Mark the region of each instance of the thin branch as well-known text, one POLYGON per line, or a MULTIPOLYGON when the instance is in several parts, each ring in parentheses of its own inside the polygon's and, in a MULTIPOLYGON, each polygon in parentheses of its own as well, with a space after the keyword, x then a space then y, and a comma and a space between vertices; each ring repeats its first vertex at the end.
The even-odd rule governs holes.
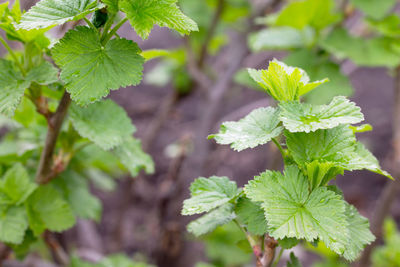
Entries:
POLYGON ((53 179, 59 172, 55 172, 53 164, 53 157, 56 144, 60 130, 68 109, 71 102, 70 96, 68 92, 65 92, 63 96, 55 113, 52 115, 48 121, 48 130, 47 134, 44 148, 42 152, 36 176, 36 180, 38 184, 43 184, 47 183, 53 179))
POLYGON ((272 138, 272 140, 275 144, 279 150, 281 154, 283 159, 285 159, 285 152, 278 140, 277 140, 274 138, 272 138))
MULTIPOLYGON (((382 235, 382 228, 384 220, 390 210, 396 195, 400 187, 400 180, 396 179, 395 181, 387 181, 383 190, 378 200, 373 213, 374 215, 371 219, 371 230, 378 240, 382 235)), ((395 178, 400 176, 399 163, 400 165, 400 65, 396 70, 394 93, 393 122, 393 158, 390 166, 395 170, 393 174, 395 178)), ((377 245, 377 241, 366 247, 358 262, 358 266, 361 267, 368 266, 373 248, 377 245)))
POLYGON ((68 254, 63 248, 61 245, 52 233, 48 231, 46 231, 43 236, 45 243, 49 249, 51 251, 52 255, 57 263, 62 265, 63 266, 68 266, 70 261, 68 254))
POLYGON ((202 45, 200 52, 199 58, 197 64, 197 65, 200 69, 203 67, 205 60, 206 59, 209 45, 213 37, 214 36, 218 25, 222 14, 224 9, 225 1, 226 0, 218 0, 217 7, 215 12, 211 23, 209 28, 207 32, 207 35, 202 45))

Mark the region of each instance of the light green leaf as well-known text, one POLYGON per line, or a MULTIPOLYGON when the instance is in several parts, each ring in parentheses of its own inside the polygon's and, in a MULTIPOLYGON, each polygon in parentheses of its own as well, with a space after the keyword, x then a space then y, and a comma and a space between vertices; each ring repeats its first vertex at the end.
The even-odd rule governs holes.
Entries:
POLYGON ((33 68, 27 73, 26 80, 33 82, 35 82, 41 85, 47 85, 58 81, 58 70, 50 63, 46 61, 44 61, 39 65, 33 68))
POLYGON ((133 177, 137 176, 142 168, 148 174, 154 173, 154 163, 151 157, 142 150, 141 143, 140 141, 132 137, 129 137, 123 141, 123 143, 115 148, 114 153, 117 156, 121 162, 128 170, 133 177))
POLYGON ((30 228, 32 229, 36 236, 40 235, 46 228, 52 231, 59 232, 69 229, 75 224, 75 218, 69 204, 64 200, 59 192, 50 185, 46 185, 38 188, 27 200, 27 209, 30 228))
POLYGON ((314 131, 318 129, 326 129, 333 128, 341 124, 353 124, 358 123, 364 120, 364 117, 359 107, 355 105, 355 103, 350 101, 344 97, 335 97, 329 105, 320 105, 318 106, 310 104, 302 103, 296 101, 290 102, 283 102, 279 104, 280 115, 280 119, 285 127, 287 129, 291 132, 307 132, 314 131))
POLYGON ((350 59, 356 64, 362 66, 376 67, 380 66, 394 68, 400 64, 400 54, 394 49, 393 44, 389 39, 378 37, 367 39, 351 36, 344 28, 338 28, 332 32, 329 36, 321 41, 320 45, 329 52, 333 54, 340 59, 350 59))
POLYGON ((260 31, 256 33, 251 34, 249 38, 249 44, 250 48, 254 51, 267 50, 274 50, 299 48, 307 46, 312 43, 314 36, 314 32, 307 28, 302 31, 291 27, 275 27, 273 28, 268 28, 260 31))
POLYGON ((197 219, 189 223, 187 227, 188 231, 195 235, 195 236, 199 236, 213 231, 217 227, 227 223, 234 219, 236 216, 233 210, 233 204, 227 203, 217 208, 197 219))
POLYGON ((259 145, 265 144, 273 138, 277 137, 282 131, 283 127, 279 126, 279 118, 278 116, 279 112, 276 108, 268 107, 266 108, 258 108, 237 122, 225 122, 221 125, 219 133, 208 136, 209 139, 214 138, 218 144, 231 144, 231 148, 237 151, 241 151, 248 148, 253 148, 259 145))
POLYGON ((107 7, 107 11, 111 12, 112 13, 117 13, 119 10, 119 0, 103 0, 100 2, 103 2, 107 7))
POLYGON ((330 180, 340 174, 344 175, 343 174, 343 170, 341 167, 337 167, 335 163, 329 162, 320 162, 316 160, 310 163, 306 163, 306 167, 307 177, 309 181, 309 185, 311 190, 312 190, 320 186, 323 186, 327 185, 330 180))
POLYGON ((296 166, 288 166, 285 170, 284 175, 276 172, 267 171, 256 177, 246 185, 245 190, 246 196, 255 201, 262 201, 262 206, 265 211, 265 215, 268 223, 269 234, 273 237, 278 239, 282 239, 286 237, 291 237, 299 239, 304 239, 311 242, 318 238, 324 242, 327 246, 338 254, 342 254, 345 250, 345 246, 349 238, 348 225, 345 215, 345 203, 340 195, 338 195, 324 187, 320 187, 310 192, 309 193, 308 180, 296 166))
POLYGON ((28 227, 28 222, 25 210, 23 206, 18 206, 4 207, 4 206, 0 208, 0 240, 7 243, 18 244, 22 243, 25 233, 25 232, 28 227))
POLYGON ((345 170, 358 170, 365 169, 385 176, 389 178, 393 179, 390 174, 380 168, 378 160, 360 143, 357 143, 353 132, 347 125, 343 125, 331 129, 319 130, 308 133, 291 133, 285 130, 285 134, 287 141, 287 145, 290 152, 297 164, 303 166, 314 161, 329 163, 336 167, 342 168, 345 170))
POLYGON ((329 82, 321 85, 317 88, 304 95, 304 97, 307 103, 316 104, 327 104, 332 100, 334 96, 351 96, 353 92, 353 88, 348 77, 342 73, 339 65, 332 61, 331 61, 329 57, 322 57, 312 50, 308 49, 304 49, 291 52, 284 60, 288 65, 300 67, 305 70, 310 77, 311 80, 315 80, 324 79, 325 77, 329 77, 329 82))
POLYGON ((400 37, 400 16, 396 14, 393 14, 388 16, 381 20, 377 20, 369 19, 368 22, 370 26, 384 36, 389 37, 396 38, 400 37))
POLYGON ((11 61, 0 59, 0 114, 4 115, 8 117, 12 117, 16 108, 20 102, 23 95, 24 95, 25 89, 29 86, 29 82, 24 80, 20 72, 16 70, 11 61))
POLYGON ((213 176, 209 178, 200 177, 196 179, 190 186, 191 198, 185 200, 183 204, 182 215, 189 215, 198 214, 210 211, 215 208, 219 207, 227 203, 235 197, 238 191, 236 183, 234 181, 230 181, 228 177, 223 177, 213 176))
POLYGON ((349 223, 349 230, 350 236, 348 244, 345 251, 343 255, 347 260, 352 261, 356 260, 363 249, 367 245, 371 243, 375 240, 375 236, 371 232, 369 228, 369 223, 368 219, 360 215, 355 207, 347 203, 346 208, 346 216, 349 223))
POLYGON ((264 212, 259 204, 251 201, 251 200, 245 197, 242 197, 237 200, 235 207, 235 212, 237 215, 238 219, 241 223, 245 224, 246 228, 251 234, 258 235, 264 235, 267 231, 267 223, 265 219, 264 212))
POLYGON ((303 1, 294 1, 288 4, 278 15, 274 23, 273 24, 277 26, 290 26, 295 28, 302 29, 307 26, 311 26, 317 30, 321 30, 331 24, 339 20, 340 18, 339 14, 334 14, 333 10, 335 6, 335 2, 332 0, 305 0, 303 1))
POLYGON ((276 101, 289 101, 298 100, 300 96, 305 94, 322 84, 328 81, 327 79, 322 80, 309 83, 309 77, 302 69, 288 66, 276 59, 270 62, 267 70, 262 70, 248 69, 250 76, 273 97, 276 101))
POLYGON ((350 129, 352 129, 353 133, 361 133, 366 132, 374 130, 373 129, 372 125, 368 124, 361 124, 363 125, 355 126, 350 126, 350 129))
POLYGON ((87 138, 103 149, 108 150, 120 145, 124 142, 124 140, 131 136, 136 130, 130 119, 123 108, 111 100, 107 99, 93 104, 86 107, 80 107, 76 105, 72 105, 70 111, 70 119, 74 127, 81 136, 87 138))
POLYGON ((33 182, 31 180, 27 172, 21 163, 17 163, 5 173, 4 177, 0 181, 0 190, 2 197, 2 203, 4 203, 3 196, 5 196, 7 200, 8 204, 12 204, 19 205, 23 203, 32 193, 38 186, 33 182))
POLYGON ((197 31, 198 28, 195 22, 183 14, 176 4, 177 0, 120 0, 120 7, 123 12, 125 12, 132 26, 140 37, 146 40, 155 23, 161 27, 168 27, 173 29, 182 34, 187 34, 193 31, 197 31))
POLYGON ((99 9, 105 6, 96 2, 98 0, 42 0, 34 6, 27 12, 22 16, 20 22, 19 27, 25 29, 45 28, 66 23, 66 22, 74 20, 79 20, 83 18, 88 14, 93 12, 98 9, 99 9))
POLYGON ((71 98, 80 105, 85 105, 96 101, 108 95, 110 90, 114 90, 131 85, 135 85, 139 83, 142 77, 142 73, 144 60, 139 53, 141 52, 137 44, 132 41, 121 38, 112 39, 103 46, 96 30, 87 27, 79 26, 72 30, 68 31, 62 39, 52 48, 52 54, 55 61, 61 68, 61 79, 68 84, 66 86, 67 91, 71 94, 71 98))
POLYGON ((385 1, 379 0, 351 0, 351 3, 355 5, 354 6, 358 8, 368 16, 371 17, 375 19, 379 19, 386 15, 389 11, 394 6, 397 1, 395 0, 383 0, 385 1))

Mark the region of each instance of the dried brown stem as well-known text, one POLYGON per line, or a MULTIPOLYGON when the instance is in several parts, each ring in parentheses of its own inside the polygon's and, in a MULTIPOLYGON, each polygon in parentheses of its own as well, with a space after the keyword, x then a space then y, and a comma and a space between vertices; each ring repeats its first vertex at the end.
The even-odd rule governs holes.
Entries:
POLYGON ((61 245, 55 237, 53 233, 46 231, 44 234, 44 240, 52 255, 56 263, 60 264, 63 266, 68 266, 70 260, 68 255, 61 245))
POLYGON ((36 182, 40 184, 44 184, 50 181, 58 174, 60 169, 59 166, 54 166, 53 159, 56 144, 61 127, 67 112, 69 106, 71 102, 70 96, 66 91, 63 96, 55 113, 51 115, 48 121, 48 130, 46 138, 45 143, 41 156, 36 176, 36 182))

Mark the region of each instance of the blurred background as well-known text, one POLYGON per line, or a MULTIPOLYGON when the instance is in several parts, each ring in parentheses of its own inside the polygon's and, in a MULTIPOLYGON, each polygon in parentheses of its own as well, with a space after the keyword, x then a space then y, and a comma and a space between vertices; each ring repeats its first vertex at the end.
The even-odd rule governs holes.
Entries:
MULTIPOLYGON (((156 170, 153 175, 141 174, 136 178, 104 173, 92 173, 92 191, 103 203, 102 217, 97 221, 80 220, 76 227, 57 237, 65 247, 76 251, 82 258, 95 259, 103 255, 122 251, 161 267, 219 266, 224 267, 254 266, 251 251, 241 245, 242 233, 232 225, 219 228, 213 233, 197 239, 186 232, 185 226, 192 219, 180 215, 183 199, 188 197, 190 183, 197 177, 215 175, 228 176, 241 186, 267 168, 280 170, 282 164, 275 148, 269 145, 238 152, 207 139, 208 134, 217 132, 222 121, 238 120, 255 108, 273 104, 270 97, 250 79, 245 68, 267 68, 269 61, 275 58, 306 70, 312 80, 328 77, 330 81, 308 94, 304 100, 311 103, 322 104, 329 102, 336 95, 347 95, 362 108, 366 123, 373 125, 373 132, 358 134, 359 138, 391 173, 397 178, 400 155, 400 131, 400 6, 396 0, 305 0, 303 5, 292 5, 300 1, 280 0, 179 0, 179 7, 199 25, 199 31, 183 37, 167 29, 155 27, 147 41, 142 41, 127 24, 119 30, 119 35, 134 39, 143 50, 160 49, 158 57, 146 63, 143 82, 138 86, 113 91, 110 97, 126 109, 137 129, 136 136, 142 140, 144 149, 154 158, 156 170)), ((346 200, 357 207, 361 214, 371 219, 372 230, 379 237, 378 246, 385 244, 382 232, 383 219, 389 216, 395 220, 386 222, 386 227, 393 230, 391 236, 395 245, 372 250, 375 266, 400 266, 399 246, 400 240, 394 221, 400 220, 400 208, 396 182, 370 172, 356 171, 337 178, 336 183, 343 189, 346 200), (389 263, 384 253, 399 257, 389 263)), ((349 266, 324 248, 296 247, 296 253, 306 266, 349 266)), ((54 36, 59 37, 72 25, 66 25, 53 31, 54 36)), ((21 6, 26 10, 37 1, 21 0, 21 6)), ((25 260, 26 266, 35 262, 33 254, 25 260)))

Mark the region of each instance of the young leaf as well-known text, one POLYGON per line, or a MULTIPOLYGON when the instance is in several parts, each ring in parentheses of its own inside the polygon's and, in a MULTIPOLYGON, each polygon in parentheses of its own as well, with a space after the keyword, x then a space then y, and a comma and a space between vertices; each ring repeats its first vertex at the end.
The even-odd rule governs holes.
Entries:
POLYGON ((140 37, 143 39, 147 39, 151 30, 152 30, 154 23, 162 27, 168 27, 174 29, 182 34, 187 34, 193 31, 197 31, 198 28, 195 22, 183 14, 176 4, 177 0, 120 0, 119 4, 122 11, 125 12, 132 26, 140 37))
POLYGON ((278 117, 279 111, 271 107, 259 108, 253 111, 244 118, 236 122, 224 122, 221 126, 220 133, 211 135, 207 138, 214 138, 218 144, 231 144, 231 148, 237 151, 241 151, 248 148, 253 148, 259 145, 265 144, 273 138, 277 137, 282 131, 283 127, 279 126, 279 119, 278 117))
POLYGON ((195 180, 190 186, 191 198, 185 200, 183 204, 182 215, 189 215, 198 214, 209 211, 213 209, 221 206, 227 203, 235 197, 238 192, 237 186, 234 181, 230 181, 228 177, 223 177, 213 176, 209 178, 201 177, 195 180))
POLYGON ((259 204, 251 201, 251 200, 245 197, 239 198, 235 207, 235 212, 237 215, 238 219, 241 223, 245 224, 247 229, 251 234, 258 235, 264 235, 267 231, 267 223, 264 214, 264 212, 259 204))
POLYGON ((97 0, 42 0, 34 6, 27 12, 21 17, 20 23, 18 27, 25 29, 47 28, 48 27, 63 24, 69 21, 75 20, 79 20, 83 18, 88 14, 93 12, 98 9, 99 9, 105 6, 97 2, 97 0))
POLYGON ((347 203, 346 208, 346 216, 349 223, 349 228, 350 238, 343 255, 347 260, 352 261, 356 260, 359 255, 366 245, 370 244, 375 240, 375 236, 371 232, 369 228, 369 221, 364 217, 360 215, 355 207, 347 203))
POLYGON ((302 267, 302 266, 299 260, 292 251, 290 254, 290 261, 288 261, 286 267, 302 267))
POLYGON ((135 42, 121 38, 113 39, 104 45, 100 42, 100 38, 97 31, 87 27, 79 26, 72 30, 68 31, 62 39, 52 48, 52 54, 55 61, 61 68, 61 78, 66 84, 67 91, 71 94, 71 98, 80 105, 85 105, 96 101, 108 95, 110 91, 131 85, 135 85, 139 83, 142 77, 142 73, 144 60, 140 55, 140 50, 135 42))
POLYGON ((12 117, 16 108, 20 102, 25 90, 29 85, 28 81, 24 80, 20 72, 16 70, 11 61, 0 59, 0 114, 4 115, 8 117, 12 117))
POLYGON ((62 198, 60 193, 50 185, 46 185, 38 188, 28 199, 26 204, 28 213, 29 224, 35 235, 38 236, 46 229, 57 232, 67 230, 75 224, 75 218, 69 204, 62 198))
POLYGON ((47 85, 58 81, 58 70, 50 63, 46 61, 44 61, 39 65, 33 68, 27 73, 26 80, 33 82, 35 82, 41 85, 47 85))
POLYGON ((114 153, 121 162, 129 171, 132 177, 138 176, 140 169, 144 169, 147 174, 150 174, 154 172, 154 163, 151 157, 142 150, 141 143, 140 141, 132 137, 129 137, 123 141, 123 143, 115 148, 114 153))
POLYGON ((277 60, 274 60, 270 62, 267 70, 262 70, 248 69, 250 76, 273 97, 276 101, 291 101, 298 100, 300 96, 305 94, 320 85, 328 81, 327 79, 326 79, 309 83, 309 78, 303 69, 291 67, 277 60))
POLYGON ((395 5, 397 1, 395 0, 387 0, 383 1, 379 0, 351 0, 350 2, 356 7, 362 11, 366 15, 375 19, 379 19, 385 16, 388 11, 395 5))
POLYGON ((333 10, 335 6, 335 2, 332 0, 306 0, 302 1, 297 1, 289 3, 278 15, 273 24, 277 26, 288 26, 300 29, 302 29, 307 26, 313 27, 317 30, 321 30, 331 24, 339 20, 340 18, 339 14, 334 14, 333 10))
POLYGON ((80 107, 76 105, 72 105, 70 111, 70 119, 74 127, 81 136, 87 138, 103 149, 108 150, 122 144, 124 140, 131 136, 136 130, 124 109, 110 99, 109 99, 95 103, 86 107, 80 107))
POLYGON ((219 226, 227 223, 234 219, 236 216, 233 210, 233 204, 227 203, 217 208, 197 219, 189 223, 187 227, 188 231, 195 235, 195 236, 199 236, 208 233, 212 231, 219 226))
POLYGON ((306 163, 306 165, 307 177, 309 181, 310 189, 312 190, 320 186, 323 186, 327 185, 330 180, 340 174, 344 175, 343 174, 343 169, 340 167, 336 167, 335 163, 329 162, 320 162, 316 160, 310 163, 306 163))
POLYGON ((344 97, 338 96, 340 97, 335 97, 329 105, 320 105, 318 106, 309 104, 305 104, 294 101, 292 102, 283 102, 279 104, 280 114, 280 119, 285 127, 287 129, 291 132, 307 132, 314 131, 318 129, 326 129, 333 128, 341 124, 353 124, 361 122, 365 118, 361 112, 361 109, 344 97))
POLYGON ((1 206, 0 209, 0 240, 7 243, 18 244, 22 243, 26 229, 28 228, 28 222, 25 210, 23 206, 13 206, 9 207, 1 206))
POLYGON ((0 194, 1 203, 7 202, 7 204, 12 204, 19 205, 23 203, 32 193, 38 186, 33 182, 31 180, 27 172, 21 163, 17 163, 5 173, 4 177, 0 181, 0 188, 1 196, 0 194))
POLYGON ((282 239, 286 237, 291 237, 299 239, 305 239, 310 242, 318 238, 322 240, 327 246, 337 253, 341 254, 345 251, 345 246, 349 238, 348 225, 345 215, 345 203, 340 195, 338 195, 324 187, 320 187, 310 192, 308 188, 308 180, 297 167, 293 165, 286 167, 284 175, 276 172, 266 171, 248 183, 245 188, 246 196, 255 201, 262 201, 262 206, 265 211, 265 215, 268 223, 269 234, 273 237, 278 239, 282 239))
POLYGON ((102 1, 107 7, 107 11, 113 13, 117 13, 119 10, 119 0, 102 0, 102 1))

